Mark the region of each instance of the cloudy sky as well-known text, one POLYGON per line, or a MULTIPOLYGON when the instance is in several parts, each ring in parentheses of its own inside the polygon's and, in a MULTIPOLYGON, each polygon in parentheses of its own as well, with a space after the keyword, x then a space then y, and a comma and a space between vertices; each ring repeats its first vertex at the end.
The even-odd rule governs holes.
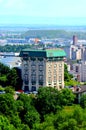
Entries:
POLYGON ((86 0, 0 0, 0 24, 49 24, 66 25, 86 25, 86 0))

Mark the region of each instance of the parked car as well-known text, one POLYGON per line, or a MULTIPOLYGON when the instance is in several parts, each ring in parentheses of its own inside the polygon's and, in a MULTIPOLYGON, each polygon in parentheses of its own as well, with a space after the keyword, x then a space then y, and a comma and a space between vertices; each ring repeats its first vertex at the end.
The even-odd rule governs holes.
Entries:
POLYGON ((5 94, 5 91, 0 90, 0 94, 5 94))
POLYGON ((38 92, 36 91, 31 92, 34 94, 38 94, 38 92))

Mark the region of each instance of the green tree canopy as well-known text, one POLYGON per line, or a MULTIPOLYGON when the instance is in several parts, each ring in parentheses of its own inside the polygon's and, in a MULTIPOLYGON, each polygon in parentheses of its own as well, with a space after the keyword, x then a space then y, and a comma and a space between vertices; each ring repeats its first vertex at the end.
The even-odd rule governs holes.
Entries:
POLYGON ((0 116, 0 130, 16 130, 14 126, 11 124, 10 124, 9 120, 5 117, 1 115, 0 116))
POLYGON ((49 113, 53 112, 54 113, 59 109, 61 108, 59 104, 60 104, 60 92, 58 90, 51 87, 43 87, 39 88, 36 100, 36 107, 38 111, 42 116, 49 113))
POLYGON ((16 108, 15 101, 13 97, 13 95, 12 95, 8 93, 9 94, 0 94, 0 113, 6 115, 10 115, 12 112, 12 114, 16 112, 16 108))
POLYGON ((68 105, 70 105, 74 103, 75 96, 72 91, 71 89, 65 88, 60 91, 61 93, 60 97, 61 95, 61 104, 65 106, 68 105))
POLYGON ((69 74, 67 65, 65 63, 64 66, 64 79, 65 81, 69 81, 74 77, 70 74, 69 74))
POLYGON ((80 105, 84 108, 86 108, 86 94, 82 94, 80 100, 80 105))

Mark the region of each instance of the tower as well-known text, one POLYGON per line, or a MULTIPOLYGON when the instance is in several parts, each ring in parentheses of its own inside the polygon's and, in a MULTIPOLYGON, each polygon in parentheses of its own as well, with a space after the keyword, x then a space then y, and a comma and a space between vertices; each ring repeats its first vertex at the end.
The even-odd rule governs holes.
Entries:
POLYGON ((73 45, 76 45, 78 41, 78 40, 77 36, 73 35, 73 45))

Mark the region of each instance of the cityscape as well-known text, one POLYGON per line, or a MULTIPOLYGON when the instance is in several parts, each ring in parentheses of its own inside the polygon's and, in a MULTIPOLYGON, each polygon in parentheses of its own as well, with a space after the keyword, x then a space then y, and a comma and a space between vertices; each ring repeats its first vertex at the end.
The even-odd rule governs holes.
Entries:
POLYGON ((41 0, 32 1, 34 0, 0 0, 0 63, 0 130, 86 130, 86 0, 71 0, 73 1, 65 0, 55 0, 51 1, 47 0, 39 1, 41 0))
MULTIPOLYGON (((80 27, 78 27, 64 26, 64 30, 62 30, 62 27, 56 27, 56 29, 51 26, 48 29, 43 27, 42 26, 40 30, 39 27, 30 29, 28 30, 29 27, 19 27, 11 26, 13 27, 2 28, 0 31, 0 64, 1 68, 0 73, 1 73, 0 80, 0 88, 1 102, 2 100, 2 96, 9 94, 13 95, 14 99, 13 100, 19 101, 23 101, 22 98, 26 99, 29 96, 30 99, 27 100, 34 100, 34 96, 35 97, 41 101, 34 101, 37 102, 37 106, 34 106, 36 110, 37 110, 41 117, 41 119, 39 116, 35 117, 33 116, 33 120, 37 123, 37 117, 38 119, 39 124, 38 129, 40 126, 40 121, 43 116, 44 115, 48 113, 49 114, 52 112, 59 110, 56 107, 51 105, 59 105, 60 108, 61 106, 67 107, 68 110, 70 105, 70 109, 75 112, 77 110, 75 109, 80 109, 83 107, 85 108, 86 78, 86 72, 85 74, 86 66, 86 39, 85 37, 86 31, 84 26, 80 27), (48 105, 45 101, 43 96, 41 100, 40 100, 38 96, 42 96, 42 94, 44 94, 47 102, 49 100, 46 98, 51 98, 51 95, 53 96, 53 97, 54 102, 50 99, 53 104, 50 103, 50 107, 48 112, 47 113, 48 106, 46 108, 44 111, 43 115, 39 112, 42 112, 44 108, 42 104, 41 103, 42 100, 45 105, 48 105), (53 95, 51 93, 50 97, 46 97, 47 92, 53 93, 53 95), (32 97, 31 99, 30 95, 34 95, 33 99, 32 97), (77 105, 82 105, 80 106, 82 107, 78 108, 77 108, 78 106, 77 105), (58 102, 55 98, 59 99, 59 101, 58 102), (64 100, 61 99, 62 95, 64 100), (22 97, 25 95, 27 97, 22 97), (20 97, 22 99, 17 99, 20 97), (53 107, 53 110, 50 108, 53 107), (57 96, 55 96, 56 92, 57 96), (60 97, 58 97, 59 93, 60 97), (42 105, 42 107, 39 106, 42 105), (4 64, 4 69, 3 67, 4 64)), ((33 123, 30 127, 31 121, 27 122, 27 118, 23 117, 25 120, 26 125, 22 126, 27 130, 28 128, 33 129, 31 128, 36 129, 33 123)), ((60 128, 58 127, 53 125, 54 129, 60 128)), ((23 121, 22 117, 21 116, 17 117, 19 118, 23 121)), ((15 126, 18 130, 18 126, 13 125, 14 128, 15 126)), ((61 129, 61 130, 65 128, 65 124, 61 129)), ((32 107, 31 104, 27 104, 30 105, 27 107, 32 107)), ((76 118, 74 114, 72 118, 76 118)), ((30 111, 33 114, 34 110, 30 111)), ((58 114, 56 115, 57 114, 53 115, 58 117, 58 114)), ((68 130, 70 125, 69 124, 67 128, 68 130)), ((76 125, 77 129, 80 126, 76 125)), ((30 103, 27 101, 25 101, 25 103, 30 103)), ((9 124, 11 129, 12 126, 9 124)), ((69 113, 69 117, 70 115, 72 113, 69 113)), ((12 117, 10 121, 13 120, 12 117)), ((65 111, 66 113, 66 109, 65 107, 65 111)), ((65 116, 67 116, 66 114, 65 112, 65 116)), ((48 125, 47 127, 50 129, 48 125)), ((84 127, 86 126, 82 126, 82 128, 84 127)), ((73 129, 75 130, 75 126, 73 129)), ((83 111, 82 114, 83 116, 83 111)))

